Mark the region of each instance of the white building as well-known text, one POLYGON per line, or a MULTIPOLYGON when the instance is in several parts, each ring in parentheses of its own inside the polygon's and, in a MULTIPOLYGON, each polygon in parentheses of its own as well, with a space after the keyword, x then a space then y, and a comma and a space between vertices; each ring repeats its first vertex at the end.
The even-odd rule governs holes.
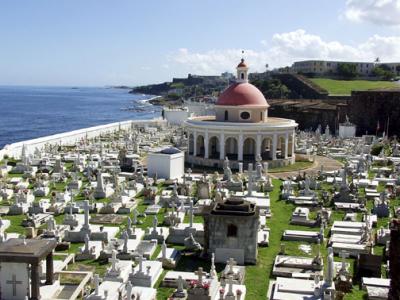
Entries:
POLYGON ((166 119, 169 124, 178 125, 183 125, 184 122, 188 119, 189 115, 189 113, 188 108, 184 107, 185 108, 165 108, 163 109, 163 113, 164 119, 166 119))
POLYGON ((148 176, 153 176, 157 175, 158 178, 171 179, 177 179, 181 178, 184 174, 184 152, 176 148, 171 147, 162 150, 158 152, 152 152, 148 154, 147 161, 147 170, 148 176))
POLYGON ((220 95, 215 106, 215 116, 190 117, 185 123, 189 140, 188 151, 186 159, 190 163, 198 165, 222 167, 224 158, 228 157, 234 167, 238 167, 238 162, 253 163, 257 157, 261 157, 263 161, 268 161, 273 165, 286 165, 294 162, 295 128, 299 125, 293 120, 268 117, 268 111, 269 105, 260 90, 248 82, 248 68, 243 59, 237 67, 237 80, 220 95))
POLYGON ((346 119, 346 122, 339 124, 339 137, 342 138, 354 138, 356 135, 356 126, 350 122, 348 121, 350 120, 346 119))

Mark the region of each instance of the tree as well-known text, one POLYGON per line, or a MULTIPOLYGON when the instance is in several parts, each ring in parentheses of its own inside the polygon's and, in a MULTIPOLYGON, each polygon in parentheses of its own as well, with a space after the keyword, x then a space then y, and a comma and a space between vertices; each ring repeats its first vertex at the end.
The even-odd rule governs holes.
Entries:
POLYGON ((288 86, 283 85, 280 80, 276 79, 260 79, 252 82, 256 87, 260 89, 263 94, 268 98, 283 99, 287 98, 291 91, 286 87, 288 86))
POLYGON ((400 72, 400 65, 397 65, 395 69, 396 69, 397 74, 399 74, 400 72))
POLYGON ((396 75, 392 72, 390 67, 384 64, 383 64, 374 68, 372 72, 373 75, 380 78, 384 80, 390 80, 394 78, 395 76, 396 75))
POLYGON ((339 63, 337 69, 337 74, 342 77, 349 79, 350 79, 354 78, 358 76, 356 65, 357 64, 349 63, 339 63))

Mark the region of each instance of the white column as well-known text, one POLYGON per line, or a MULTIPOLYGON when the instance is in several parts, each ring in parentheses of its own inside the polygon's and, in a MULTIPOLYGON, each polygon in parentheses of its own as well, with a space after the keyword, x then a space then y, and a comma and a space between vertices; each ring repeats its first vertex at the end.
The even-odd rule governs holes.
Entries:
POLYGON ((294 157, 295 149, 295 132, 293 129, 292 138, 292 157, 291 155, 292 159, 294 157))
POLYGON ((289 133, 286 133, 285 138, 285 156, 284 156, 286 160, 288 157, 288 147, 289 137, 289 133))
POLYGON ((272 160, 276 160, 277 159, 276 155, 277 145, 277 135, 276 132, 273 136, 272 147, 272 160))
POLYGON ((238 159, 239 161, 243 161, 243 134, 239 134, 238 145, 238 159))
POLYGON ((224 160, 225 159, 224 155, 225 157, 225 137, 223 131, 222 133, 221 131, 219 140, 220 144, 220 160, 224 160))
POLYGON ((256 160, 258 156, 261 155, 261 143, 262 143, 261 139, 261 135, 259 134, 257 134, 256 143, 256 152, 255 150, 256 156, 256 160))
POLYGON ((205 132, 204 141, 204 148, 205 146, 204 158, 208 159, 209 157, 209 136, 208 131, 205 132))
POLYGON ((193 135, 194 139, 194 144, 193 142, 194 147, 193 152, 193 156, 196 157, 197 155, 197 132, 195 131, 193 135))

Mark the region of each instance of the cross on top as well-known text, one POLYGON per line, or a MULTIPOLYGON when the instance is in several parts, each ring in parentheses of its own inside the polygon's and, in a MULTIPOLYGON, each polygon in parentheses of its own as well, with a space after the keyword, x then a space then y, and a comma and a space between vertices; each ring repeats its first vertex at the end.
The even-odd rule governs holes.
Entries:
POLYGON ((143 263, 145 260, 141 254, 138 258, 136 258, 137 263, 138 261, 139 267, 139 272, 141 273, 143 270, 143 263))
POLYGON ((198 276, 198 280, 199 284, 202 284, 203 280, 203 276, 207 275, 205 274, 207 273, 203 272, 203 268, 201 266, 200 268, 199 266, 198 271, 194 272, 196 273, 194 274, 198 276))
POLYGON ((236 265, 236 261, 232 258, 230 258, 227 262, 227 263, 229 266, 229 273, 233 273, 234 272, 233 270, 233 266, 236 265))

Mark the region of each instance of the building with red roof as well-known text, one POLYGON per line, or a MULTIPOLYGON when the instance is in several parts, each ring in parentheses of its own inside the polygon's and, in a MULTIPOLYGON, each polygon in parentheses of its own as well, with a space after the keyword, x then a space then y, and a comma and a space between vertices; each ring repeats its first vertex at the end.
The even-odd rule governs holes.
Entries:
POLYGON ((220 95, 215 105, 215 116, 190 117, 185 123, 189 139, 189 143, 186 158, 187 162, 199 165, 221 167, 226 156, 231 162, 233 168, 238 168, 239 163, 247 164, 253 163, 257 160, 267 161, 274 165, 286 165, 294 162, 295 129, 298 125, 294 120, 268 117, 268 110, 270 106, 261 91, 256 87, 248 82, 248 72, 249 68, 243 58, 236 68, 237 73, 236 81, 224 90, 220 95))

